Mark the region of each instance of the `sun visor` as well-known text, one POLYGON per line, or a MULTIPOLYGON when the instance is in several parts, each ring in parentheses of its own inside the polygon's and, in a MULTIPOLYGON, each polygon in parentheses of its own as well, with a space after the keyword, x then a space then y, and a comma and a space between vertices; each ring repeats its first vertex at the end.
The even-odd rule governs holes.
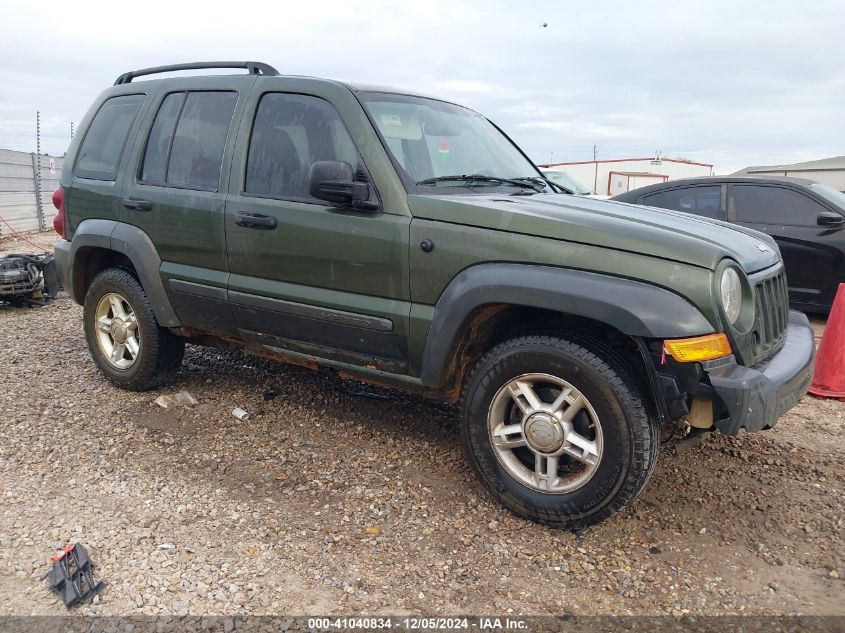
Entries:
POLYGON ((387 138, 407 140, 420 140, 422 136, 422 128, 418 115, 410 108, 403 108, 400 104, 374 102, 369 104, 369 108, 382 135, 387 138))

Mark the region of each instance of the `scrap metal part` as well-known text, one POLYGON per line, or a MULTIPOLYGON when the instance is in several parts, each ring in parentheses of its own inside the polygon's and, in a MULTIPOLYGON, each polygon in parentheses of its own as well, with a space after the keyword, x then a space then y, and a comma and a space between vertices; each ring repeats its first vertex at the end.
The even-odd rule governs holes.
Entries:
POLYGON ((0 301, 16 305, 42 305, 56 296, 61 287, 53 255, 48 253, 42 254, 10 254, 0 257, 0 301))

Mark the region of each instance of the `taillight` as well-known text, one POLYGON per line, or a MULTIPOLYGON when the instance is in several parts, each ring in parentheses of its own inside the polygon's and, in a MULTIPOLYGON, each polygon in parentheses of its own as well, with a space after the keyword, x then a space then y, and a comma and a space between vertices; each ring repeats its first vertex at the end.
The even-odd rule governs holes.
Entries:
POLYGON ((52 193, 52 202, 58 212, 53 219, 53 228, 62 238, 66 239, 67 235, 67 219, 66 214, 63 188, 61 186, 52 193))

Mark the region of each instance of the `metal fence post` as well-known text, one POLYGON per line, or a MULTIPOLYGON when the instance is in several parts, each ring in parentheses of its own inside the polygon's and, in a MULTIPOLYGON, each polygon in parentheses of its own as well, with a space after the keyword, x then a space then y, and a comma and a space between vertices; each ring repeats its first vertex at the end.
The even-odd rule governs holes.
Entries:
POLYGON ((41 230, 45 229, 45 222, 42 204, 41 187, 41 163, 40 140, 40 111, 36 112, 36 153, 33 157, 34 180, 36 200, 36 205, 38 225, 41 230))
POLYGON ((31 154, 32 162, 34 189, 35 187, 36 209, 38 224, 40 229, 44 229, 44 215, 41 201, 40 170, 40 160, 36 159, 36 154, 31 154))

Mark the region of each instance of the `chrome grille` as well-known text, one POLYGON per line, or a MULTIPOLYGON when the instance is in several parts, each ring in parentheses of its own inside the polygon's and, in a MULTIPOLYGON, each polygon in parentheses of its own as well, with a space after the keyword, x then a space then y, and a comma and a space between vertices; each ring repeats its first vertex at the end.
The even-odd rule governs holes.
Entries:
POLYGON ((788 291, 785 273, 782 271, 777 274, 760 281, 755 286, 755 292, 757 308, 757 318, 756 327, 758 347, 756 354, 760 360, 781 346, 786 333, 788 322, 788 291))

